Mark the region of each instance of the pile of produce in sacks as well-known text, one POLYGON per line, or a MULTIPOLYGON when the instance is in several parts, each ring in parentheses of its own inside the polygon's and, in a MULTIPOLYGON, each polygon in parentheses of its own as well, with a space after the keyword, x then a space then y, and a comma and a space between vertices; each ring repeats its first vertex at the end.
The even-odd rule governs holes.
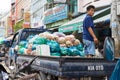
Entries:
POLYGON ((41 33, 38 35, 33 36, 31 35, 25 40, 27 41, 21 41, 18 46, 19 46, 18 50, 20 54, 24 54, 35 55, 37 54, 35 50, 36 50, 36 46, 46 44, 44 45, 49 45, 50 49, 50 55, 53 56, 82 56, 83 58, 84 54, 84 49, 82 44, 79 40, 74 37, 76 36, 70 35, 66 35, 62 33, 56 32, 52 34, 48 32, 43 32, 45 33, 41 33))
POLYGON ((0 38, 0 45, 4 44, 6 41, 6 39, 2 38, 0 38))

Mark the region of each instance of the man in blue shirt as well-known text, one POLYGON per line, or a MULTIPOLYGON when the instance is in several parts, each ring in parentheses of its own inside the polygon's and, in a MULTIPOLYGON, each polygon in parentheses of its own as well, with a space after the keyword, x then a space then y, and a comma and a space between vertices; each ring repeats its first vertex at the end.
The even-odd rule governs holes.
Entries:
POLYGON ((87 7, 87 14, 83 22, 83 40, 85 51, 85 53, 88 58, 92 58, 94 56, 95 52, 95 44, 99 43, 98 42, 98 40, 96 36, 95 37, 94 29, 94 25, 92 17, 93 16, 95 11, 95 7, 91 5, 87 7))

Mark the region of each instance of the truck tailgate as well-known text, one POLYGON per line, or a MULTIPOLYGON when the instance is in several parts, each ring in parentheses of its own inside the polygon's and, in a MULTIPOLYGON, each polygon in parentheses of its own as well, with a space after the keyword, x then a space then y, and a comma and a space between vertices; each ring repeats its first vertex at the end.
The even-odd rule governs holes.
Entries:
MULTIPOLYGON (((31 68, 38 71, 42 71, 46 73, 48 73, 52 75, 63 77, 74 77, 89 76, 110 76, 115 66, 117 60, 111 61, 107 61, 102 58, 88 58, 72 57, 50 57, 40 56, 32 63, 31 68)), ((31 60, 36 56, 20 55, 19 55, 17 60, 19 60, 16 62, 20 62, 17 64, 21 64, 25 61, 29 61, 31 60)))

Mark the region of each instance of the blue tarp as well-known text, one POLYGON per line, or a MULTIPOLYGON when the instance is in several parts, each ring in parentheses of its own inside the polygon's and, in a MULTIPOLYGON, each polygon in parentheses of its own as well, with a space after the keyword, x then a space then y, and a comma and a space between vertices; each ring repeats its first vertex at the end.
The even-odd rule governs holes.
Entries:
POLYGON ((110 78, 110 80, 120 80, 120 58, 117 63, 113 72, 110 78))

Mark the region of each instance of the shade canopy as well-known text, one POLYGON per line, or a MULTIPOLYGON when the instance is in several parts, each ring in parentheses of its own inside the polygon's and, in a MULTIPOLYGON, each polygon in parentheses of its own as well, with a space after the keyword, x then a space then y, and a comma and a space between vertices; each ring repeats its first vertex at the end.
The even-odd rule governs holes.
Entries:
MULTIPOLYGON (((82 28, 84 17, 85 19, 86 14, 82 14, 82 15, 64 24, 59 27, 59 32, 67 32, 79 30, 79 32, 83 32, 82 31, 83 26, 82 28)), ((93 17, 94 22, 97 23, 102 21, 106 21, 106 20, 110 19, 110 7, 107 7, 107 8, 100 10, 96 11, 93 17)))

